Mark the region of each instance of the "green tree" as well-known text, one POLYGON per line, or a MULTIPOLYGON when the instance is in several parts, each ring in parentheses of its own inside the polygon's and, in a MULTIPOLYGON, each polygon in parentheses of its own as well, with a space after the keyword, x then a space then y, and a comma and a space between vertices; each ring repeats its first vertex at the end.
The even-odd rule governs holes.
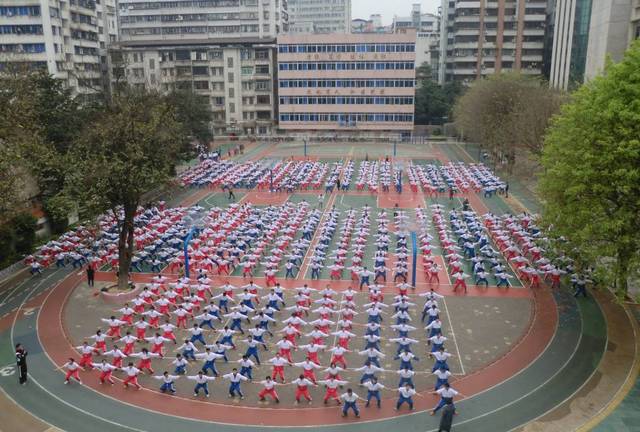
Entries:
POLYGON ((442 124, 443 120, 449 117, 457 97, 462 94, 463 88, 461 84, 457 82, 453 82, 440 86, 432 77, 432 71, 429 64, 425 63, 416 70, 416 80, 417 84, 415 100, 415 123, 420 125, 433 124, 442 124))
MULTIPOLYGON (((175 90, 166 96, 168 104, 173 106, 176 111, 177 119, 183 127, 183 134, 202 144, 208 145, 213 137, 210 124, 212 120, 212 115, 207 98, 196 94, 190 89, 186 90, 175 90)), ((193 149, 189 146, 184 150, 188 153, 192 153, 193 149)))
POLYGON ((109 209, 117 215, 119 235, 118 246, 120 269, 118 283, 121 288, 126 287, 134 245, 134 216, 144 193, 163 184, 170 178, 182 154, 186 138, 183 134, 184 126, 179 122, 176 109, 160 94, 143 90, 126 89, 115 95, 105 108, 83 131, 69 153, 68 166, 72 167, 67 178, 67 190, 79 202, 85 216, 95 216, 109 209))
POLYGON ((565 237, 564 250, 582 265, 593 266, 604 280, 615 284, 620 295, 626 294, 628 277, 638 264, 640 255, 640 43, 636 41, 619 64, 609 64, 604 74, 581 87, 553 121, 545 137, 542 159, 544 170, 539 186, 544 202, 543 219, 556 235, 565 237))
POLYGON ((523 151, 528 155, 539 156, 542 150, 544 133, 552 117, 558 110, 564 100, 564 95, 548 87, 546 83, 540 79, 516 73, 501 73, 475 81, 455 105, 454 114, 456 125, 465 135, 478 143, 491 154, 493 160, 505 165, 511 170, 516 160, 516 155, 523 151))
POLYGON ((1 170, 5 172, 21 173, 35 179, 38 189, 37 193, 44 210, 51 222, 55 232, 60 232, 66 229, 68 209, 56 207, 61 201, 57 196, 63 189, 66 175, 65 156, 83 125, 95 112, 95 107, 77 104, 69 89, 65 88, 61 80, 55 79, 45 71, 32 71, 15 69, 3 74, 0 78, 0 139, 11 156, 9 161, 3 163, 10 165, 11 171, 1 170))
POLYGON ((35 243, 35 235, 37 227, 37 221, 31 214, 24 212, 17 212, 12 218, 4 221, 0 226, 0 268, 10 265, 31 252, 35 243))

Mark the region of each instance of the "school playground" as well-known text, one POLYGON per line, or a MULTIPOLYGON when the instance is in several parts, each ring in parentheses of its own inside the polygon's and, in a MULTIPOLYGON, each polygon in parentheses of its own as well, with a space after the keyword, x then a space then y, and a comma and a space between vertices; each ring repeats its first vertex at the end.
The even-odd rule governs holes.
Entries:
MULTIPOLYGON (((509 288, 498 287, 492 277, 488 287, 475 286, 472 278, 467 281, 468 291, 455 290, 437 231, 430 227, 434 240, 433 255, 442 267, 438 283, 429 283, 419 252, 415 272, 415 288, 410 289, 412 325, 417 326, 415 354, 421 359, 415 363, 415 410, 394 410, 397 391, 383 391, 381 409, 359 403, 361 418, 341 417, 341 408, 334 403, 323 404, 324 387, 311 388, 314 404, 294 404, 293 387, 279 387, 280 404, 258 400, 259 383, 243 383, 244 399, 226 397, 228 383, 218 379, 210 384, 211 398, 193 397, 193 382, 178 379, 174 396, 158 393, 159 382, 150 376, 140 376, 141 391, 99 384, 96 371, 81 373, 84 385, 63 385, 63 372, 54 370, 79 353, 73 349, 105 323, 100 322, 123 304, 106 302, 98 290, 116 281, 112 268, 105 264, 96 275, 96 287, 89 287, 79 269, 48 267, 36 278, 21 269, 0 283, 0 431, 195 431, 248 432, 268 430, 373 431, 396 430, 406 432, 438 431, 439 416, 428 415, 439 399, 431 393, 434 384, 426 337, 421 324, 422 294, 432 289, 444 297, 439 304, 447 350, 452 353, 450 383, 464 396, 457 398, 453 430, 470 432, 497 431, 635 431, 640 423, 640 390, 636 382, 639 366, 638 308, 620 303, 606 292, 590 292, 588 297, 575 298, 568 282, 554 290, 544 281, 540 287, 532 287, 506 258, 500 258, 511 276, 509 288), (27 386, 18 385, 12 348, 18 341, 28 348, 29 378, 27 386)), ((323 217, 332 207, 340 211, 339 225, 349 209, 358 215, 370 207, 374 229, 376 215, 383 210, 392 221, 395 207, 409 214, 409 230, 418 230, 414 209, 423 208, 431 220, 434 204, 440 204, 444 215, 451 209, 461 210, 464 199, 479 217, 490 212, 497 215, 539 212, 535 195, 511 178, 509 198, 500 193, 487 197, 472 190, 434 196, 408 187, 408 166, 439 166, 454 162, 476 163, 480 153, 475 147, 453 143, 309 143, 294 143, 257 143, 247 146, 246 153, 232 157, 234 162, 262 161, 273 166, 285 160, 308 160, 336 164, 354 163, 356 177, 361 162, 389 159, 402 177, 403 189, 400 194, 392 187, 390 192, 335 188, 318 201, 319 190, 279 191, 235 188, 235 201, 259 207, 307 203, 310 209, 320 208, 323 217)), ((307 255, 293 278, 286 278, 282 269, 275 275, 285 290, 285 303, 293 304, 294 288, 305 284, 319 290, 328 285, 339 294, 351 285, 357 292, 354 299, 359 313, 369 298, 345 271, 339 280, 332 280, 326 267, 313 281, 307 255)), ((200 205, 206 211, 229 206, 228 194, 218 188, 185 187, 165 198, 167 207, 200 205)), ((389 327, 392 320, 386 317, 381 331, 384 373, 378 379, 393 390, 397 387, 395 344, 383 341, 395 334, 389 327)), ((368 392, 357 384, 361 374, 350 369, 363 365, 363 357, 352 351, 345 356, 349 368, 341 376, 353 390, 363 398, 368 392)), ((238 286, 248 282, 237 268, 231 275, 211 275, 214 295, 225 282, 238 286)), ((363 312, 353 318, 354 350, 363 349, 361 336, 367 321, 363 312)), ((390 273, 382 289, 387 304, 397 292, 390 273)), ((151 269, 131 272, 133 281, 141 285, 151 280, 151 269)), ((221 373, 227 373, 245 350, 229 352, 230 364, 220 363, 221 373)), ((376 248, 372 237, 364 245, 364 261, 371 261, 376 248)), ((265 365, 253 369, 254 380, 261 380, 272 371, 265 365)), ((170 369, 170 359, 153 360, 156 373, 170 369)), ((263 288, 266 282, 259 265, 252 279, 263 288)), ((318 357, 323 368, 329 365, 330 353, 322 351, 318 357)), ((298 377, 297 368, 286 368, 286 382, 298 377)), ((259 351, 263 361, 275 355, 270 341, 269 352, 259 351)), ((161 274, 176 279, 177 273, 167 265, 161 274)), ((471 261, 463 260, 465 273, 472 274, 471 261)), ((305 353, 296 350, 293 361, 302 362, 305 353)), ((282 330, 283 313, 271 330, 282 330)), ((328 250, 336 249, 337 236, 328 243, 328 250)), ((178 330, 178 340, 189 336, 184 330, 178 330)))

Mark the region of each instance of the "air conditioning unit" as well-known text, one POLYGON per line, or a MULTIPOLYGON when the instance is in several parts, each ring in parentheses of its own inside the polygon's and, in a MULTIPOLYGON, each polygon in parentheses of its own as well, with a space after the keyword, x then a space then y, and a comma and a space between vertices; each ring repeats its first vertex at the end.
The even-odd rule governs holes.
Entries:
POLYGON ((179 21, 183 21, 184 17, 181 15, 179 15, 176 20, 179 21))

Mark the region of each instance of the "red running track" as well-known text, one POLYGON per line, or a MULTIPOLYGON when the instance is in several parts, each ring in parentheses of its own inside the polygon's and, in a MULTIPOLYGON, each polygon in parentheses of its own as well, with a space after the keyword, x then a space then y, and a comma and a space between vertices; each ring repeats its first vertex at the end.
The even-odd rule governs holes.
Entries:
MULTIPOLYGON (((338 407, 308 407, 300 408, 286 407, 276 408, 248 407, 163 395, 156 391, 146 388, 140 391, 126 390, 121 386, 105 387, 99 385, 95 379, 85 379, 87 387, 127 404, 169 415, 205 421, 243 425, 248 424, 268 426, 309 426, 380 420, 400 415, 393 409, 395 397, 388 397, 381 410, 363 410, 361 419, 341 418, 338 407)), ((526 333, 510 352, 483 369, 455 381, 454 387, 466 396, 473 396, 496 385, 512 376, 534 361, 545 349, 553 337, 558 321, 556 305, 550 290, 545 288, 534 293, 532 299, 534 310, 532 321, 526 333)), ((68 358, 77 354, 66 334, 63 313, 67 300, 83 277, 74 273, 53 288, 44 300, 38 319, 37 330, 43 347, 57 367, 64 364, 68 358)), ((436 402, 436 397, 425 391, 415 401, 416 411, 429 410, 436 402)), ((101 273, 99 279, 107 279, 107 274, 101 273)), ((145 279, 146 275, 141 275, 135 279, 145 279)), ((528 291, 524 288, 510 291, 528 291)), ((297 285, 304 281, 292 281, 297 285)))

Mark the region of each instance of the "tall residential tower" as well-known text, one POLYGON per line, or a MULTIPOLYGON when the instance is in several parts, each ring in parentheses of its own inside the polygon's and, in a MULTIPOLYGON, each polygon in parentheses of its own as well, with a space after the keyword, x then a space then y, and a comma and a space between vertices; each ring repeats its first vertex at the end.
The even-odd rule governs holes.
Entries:
POLYGON ((542 69, 547 0, 479 0, 475 1, 461 0, 443 0, 442 7, 440 81, 456 80, 466 82, 491 74, 506 71, 519 71, 523 73, 535 75, 541 74, 542 69))
POLYGON ((15 67, 38 68, 46 69, 51 75, 62 80, 75 94, 89 94, 103 91, 106 62, 106 49, 109 44, 115 42, 118 33, 116 15, 115 0, 68 0, 13 0, 0 2, 0 69, 15 67))

